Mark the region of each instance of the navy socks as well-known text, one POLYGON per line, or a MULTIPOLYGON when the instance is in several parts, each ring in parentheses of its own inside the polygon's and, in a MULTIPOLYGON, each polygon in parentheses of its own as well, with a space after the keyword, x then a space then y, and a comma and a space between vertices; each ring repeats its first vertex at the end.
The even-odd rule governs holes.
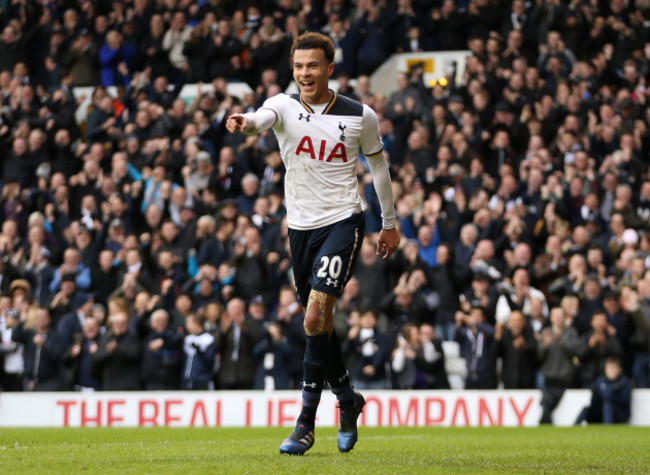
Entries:
POLYGON ((306 340, 306 345, 303 369, 303 382, 302 395, 303 405, 300 417, 299 419, 305 420, 309 423, 313 424, 314 422, 324 383, 327 363, 330 352, 330 337, 326 334, 313 336, 307 335, 306 340))
POLYGON ((341 350, 340 342, 334 330, 330 338, 330 353, 326 370, 326 377, 331 387, 332 391, 336 396, 338 401, 348 401, 353 399, 354 395, 354 391, 350 381, 349 373, 346 369, 341 350))
POLYGON ((351 401, 354 397, 354 390, 344 363, 339 340, 337 335, 334 331, 331 336, 325 334, 306 337, 307 341, 303 369, 302 408, 299 420, 311 424, 315 422, 316 413, 321 397, 324 381, 327 380, 338 401, 351 401))

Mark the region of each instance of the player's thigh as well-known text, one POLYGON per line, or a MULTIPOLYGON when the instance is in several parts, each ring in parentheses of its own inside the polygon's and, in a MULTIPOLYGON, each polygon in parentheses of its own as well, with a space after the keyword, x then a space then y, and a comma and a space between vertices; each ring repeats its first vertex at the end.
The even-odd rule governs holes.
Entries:
POLYGON ((306 309, 311 289, 310 281, 312 273, 313 264, 318 248, 313 246, 311 243, 314 230, 299 230, 289 229, 289 235, 293 273, 298 298, 303 307, 306 309))

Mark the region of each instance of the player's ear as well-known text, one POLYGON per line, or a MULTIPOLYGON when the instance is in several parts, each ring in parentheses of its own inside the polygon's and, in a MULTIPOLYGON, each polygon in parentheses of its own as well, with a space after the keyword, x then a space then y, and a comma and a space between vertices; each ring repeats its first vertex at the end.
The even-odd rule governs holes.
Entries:
POLYGON ((334 63, 330 63, 328 66, 328 77, 331 77, 333 73, 334 69, 334 63))

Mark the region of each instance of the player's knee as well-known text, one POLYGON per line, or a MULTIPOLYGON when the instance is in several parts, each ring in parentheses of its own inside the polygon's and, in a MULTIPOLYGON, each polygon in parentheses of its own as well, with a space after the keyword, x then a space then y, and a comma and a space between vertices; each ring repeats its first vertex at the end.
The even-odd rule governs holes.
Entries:
POLYGON ((318 314, 311 313, 311 316, 309 313, 305 315, 305 317, 303 324, 306 335, 313 336, 323 333, 324 329, 322 325, 318 314))

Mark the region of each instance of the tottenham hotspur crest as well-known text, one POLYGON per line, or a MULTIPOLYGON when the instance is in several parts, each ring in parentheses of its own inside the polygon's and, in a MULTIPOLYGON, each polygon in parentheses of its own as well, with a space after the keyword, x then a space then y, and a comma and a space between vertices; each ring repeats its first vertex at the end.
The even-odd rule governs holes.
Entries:
POLYGON ((342 122, 339 122, 338 128, 341 130, 341 134, 339 138, 340 141, 345 141, 345 130, 347 126, 342 124, 342 122))

